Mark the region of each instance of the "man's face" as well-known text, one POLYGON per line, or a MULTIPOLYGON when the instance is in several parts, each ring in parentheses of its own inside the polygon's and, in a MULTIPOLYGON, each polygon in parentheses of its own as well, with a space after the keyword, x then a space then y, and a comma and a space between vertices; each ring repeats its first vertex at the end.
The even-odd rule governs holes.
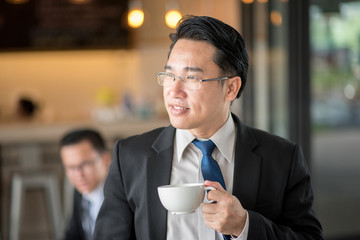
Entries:
POLYGON ((108 168, 108 158, 107 154, 100 154, 94 149, 89 141, 85 140, 76 144, 65 146, 61 148, 61 155, 66 174, 69 180, 80 193, 88 193, 94 190, 98 186, 100 182, 104 181, 106 177, 108 168))
MULTIPOLYGON (((171 87, 164 87, 163 92, 165 105, 172 125, 176 128, 183 129, 188 129, 191 133, 197 137, 209 138, 222 126, 228 117, 230 102, 227 96, 227 91, 228 87, 226 82, 223 88, 218 81, 202 82, 200 89, 185 89, 177 78, 171 87)), ((208 42, 202 41, 196 41, 184 39, 180 39, 174 46, 169 57, 165 70, 175 75, 184 77, 189 75, 198 77, 204 79, 222 77, 221 70, 213 60, 213 57, 216 52, 216 48, 208 42)))

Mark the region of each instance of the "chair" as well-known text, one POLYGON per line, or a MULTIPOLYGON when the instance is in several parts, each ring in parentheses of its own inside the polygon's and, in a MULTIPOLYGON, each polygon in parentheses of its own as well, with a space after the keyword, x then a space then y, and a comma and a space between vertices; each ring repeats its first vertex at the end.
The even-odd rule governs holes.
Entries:
POLYGON ((61 239, 63 236, 63 227, 64 227, 62 214, 61 210, 60 195, 58 182, 56 176, 50 173, 41 173, 23 174, 17 173, 12 176, 11 196, 10 219, 10 223, 9 240, 19 240, 20 219, 22 208, 23 203, 26 191, 32 189, 41 189, 45 191, 45 196, 48 208, 49 218, 53 229, 52 233, 54 239, 61 239))

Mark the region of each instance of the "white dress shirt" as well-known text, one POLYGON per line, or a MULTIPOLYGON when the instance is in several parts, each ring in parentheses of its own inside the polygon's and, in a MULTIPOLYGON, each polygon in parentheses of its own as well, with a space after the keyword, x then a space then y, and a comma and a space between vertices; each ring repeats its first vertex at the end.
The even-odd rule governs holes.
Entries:
MULTIPOLYGON (((201 171, 201 165, 202 153, 200 149, 195 146, 192 142, 195 138, 188 130, 177 129, 175 138, 173 159, 170 184, 193 183, 204 183, 201 171)), ((172 240, 185 239, 189 240, 193 239, 206 240, 223 240, 222 234, 206 226, 202 217, 201 206, 194 214, 174 215, 168 212, 167 229, 167 239, 172 240)), ((230 114, 228 119, 225 123, 210 139, 215 143, 216 147, 211 155, 218 163, 221 169, 228 193, 232 193, 233 185, 234 163, 235 155, 236 127, 230 114)), ((235 239, 242 240, 246 240, 248 231, 248 215, 242 235, 235 239)), ((207 139, 197 139, 200 140, 209 140, 207 139)))
POLYGON ((101 206, 104 199, 103 190, 104 186, 104 182, 103 182, 99 184, 97 188, 95 188, 92 192, 83 194, 82 197, 90 201, 90 217, 91 215, 93 225, 91 227, 91 231, 94 232, 95 222, 101 206))

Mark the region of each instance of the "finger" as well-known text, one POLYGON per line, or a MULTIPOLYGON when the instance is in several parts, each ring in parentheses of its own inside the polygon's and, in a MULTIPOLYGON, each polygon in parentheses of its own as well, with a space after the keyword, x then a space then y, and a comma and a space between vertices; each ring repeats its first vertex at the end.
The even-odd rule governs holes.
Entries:
POLYGON ((218 207, 216 203, 207 203, 202 205, 202 211, 204 215, 204 213, 207 214, 217 214, 219 212, 218 207))
POLYGON ((221 192, 226 192, 219 182, 209 181, 210 180, 205 180, 205 186, 213 187, 217 190, 221 192))
POLYGON ((206 225, 211 228, 216 230, 219 231, 223 225, 226 225, 226 221, 223 215, 219 214, 220 213, 215 213, 211 214, 205 213, 203 212, 202 216, 206 225))
POLYGON ((222 192, 218 190, 212 190, 207 193, 207 198, 208 200, 212 200, 216 203, 223 200, 226 196, 227 193, 226 192, 222 192))
POLYGON ((205 214, 203 213, 202 217, 203 217, 205 224, 219 224, 221 217, 221 215, 215 214, 205 214))

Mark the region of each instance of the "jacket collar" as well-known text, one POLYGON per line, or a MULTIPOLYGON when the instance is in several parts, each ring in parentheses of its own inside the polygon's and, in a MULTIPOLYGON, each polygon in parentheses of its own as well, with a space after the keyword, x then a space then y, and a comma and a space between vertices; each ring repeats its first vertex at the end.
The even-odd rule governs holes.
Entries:
POLYGON ((258 143, 250 128, 244 124, 233 114, 234 121, 237 127, 237 138, 235 148, 235 163, 234 168, 233 191, 233 195, 237 197, 240 201, 243 207, 251 210, 255 208, 256 201, 260 178, 261 158, 254 151, 255 147, 258 146, 258 143))
POLYGON ((170 183, 174 145, 175 128, 171 126, 163 129, 152 145, 153 152, 149 156, 147 170, 147 182, 143 184, 147 184, 147 203, 148 219, 147 219, 149 226, 148 233, 149 231, 149 239, 154 239, 165 240, 167 233, 166 226, 167 228, 167 211, 162 205, 158 196, 157 187, 162 185, 166 185, 170 183))

